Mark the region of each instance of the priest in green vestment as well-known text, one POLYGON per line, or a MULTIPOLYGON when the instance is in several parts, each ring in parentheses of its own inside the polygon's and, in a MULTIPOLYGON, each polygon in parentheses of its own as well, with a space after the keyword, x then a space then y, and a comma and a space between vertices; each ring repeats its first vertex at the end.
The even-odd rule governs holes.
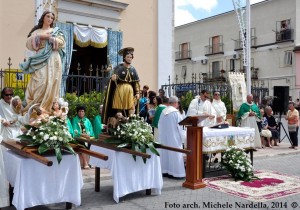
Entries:
POLYGON ((241 105, 238 114, 237 118, 241 119, 241 127, 250 127, 255 129, 254 143, 254 147, 257 148, 261 148, 261 140, 259 130, 257 124, 257 119, 260 119, 261 117, 259 109, 255 103, 253 101, 253 96, 254 95, 250 94, 248 95, 247 96, 247 101, 241 105))

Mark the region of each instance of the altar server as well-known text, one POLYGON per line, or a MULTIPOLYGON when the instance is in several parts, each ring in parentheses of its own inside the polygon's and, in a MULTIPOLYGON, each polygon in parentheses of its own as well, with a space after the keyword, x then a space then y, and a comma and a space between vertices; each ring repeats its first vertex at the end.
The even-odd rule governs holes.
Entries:
MULTIPOLYGON (((159 137, 160 142, 164 145, 182 149, 186 138, 186 131, 181 128, 183 127, 177 124, 182 120, 182 118, 177 108, 178 106, 178 99, 175 95, 169 98, 169 105, 163 110, 158 123, 159 137)), ((162 169, 162 173, 170 176, 168 177, 173 177, 182 178, 186 176, 185 171, 183 155, 182 153, 166 150, 161 149, 160 152, 161 165, 162 169)))
POLYGON ((221 123, 225 121, 226 120, 226 116, 227 110, 225 104, 221 99, 220 96, 220 92, 216 91, 215 91, 213 95, 213 99, 212 106, 213 106, 215 110, 217 115, 216 119, 217 123, 221 123))

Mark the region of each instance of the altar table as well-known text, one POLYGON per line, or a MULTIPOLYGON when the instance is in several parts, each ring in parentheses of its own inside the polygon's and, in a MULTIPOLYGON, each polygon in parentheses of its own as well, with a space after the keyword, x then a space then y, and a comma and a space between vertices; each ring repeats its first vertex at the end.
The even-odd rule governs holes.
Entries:
POLYGON ((64 202, 68 202, 79 206, 81 203, 81 196, 80 192, 83 184, 82 174, 78 155, 64 154, 61 163, 58 164, 55 156, 46 156, 48 159, 53 161, 53 165, 49 167, 32 159, 20 156, 9 150, 3 152, 3 156, 7 179, 14 189, 13 193, 14 193, 12 204, 19 210, 39 205, 43 205, 64 202))
POLYGON ((232 127, 230 126, 229 128, 219 129, 204 127, 203 130, 203 153, 213 153, 225 151, 229 145, 234 145, 240 148, 246 149, 250 149, 254 148, 254 144, 255 130, 254 128, 242 127, 232 127))
POLYGON ((158 156, 154 154, 149 152, 151 154, 151 158, 147 160, 145 165, 142 158, 137 156, 135 162, 131 154, 116 151, 92 145, 90 150, 104 154, 109 157, 107 161, 104 161, 90 156, 90 165, 101 168, 109 169, 111 172, 113 180, 113 196, 114 200, 118 203, 120 198, 130 193, 148 189, 151 189, 154 194, 160 195, 163 184, 161 169, 160 160, 158 156))

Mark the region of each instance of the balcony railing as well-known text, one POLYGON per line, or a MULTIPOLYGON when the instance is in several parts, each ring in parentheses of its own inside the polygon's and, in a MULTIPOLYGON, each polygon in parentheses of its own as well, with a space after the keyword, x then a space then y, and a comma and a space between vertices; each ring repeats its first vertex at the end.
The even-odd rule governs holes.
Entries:
POLYGON ((225 44, 221 43, 217 43, 219 44, 216 44, 205 46, 205 55, 220 54, 224 54, 223 45, 225 44))
MULTIPOLYGON (((81 94, 92 92, 90 91, 103 92, 106 88, 106 86, 108 82, 109 78, 108 76, 102 77, 96 76, 76 75, 70 74, 68 75, 62 75, 63 90, 64 93, 68 92, 72 92, 76 91, 78 95, 83 95, 81 94)), ((4 70, 0 69, 0 88, 9 87, 23 91, 25 93, 26 88, 29 81, 29 76, 24 74, 25 73, 15 70, 8 70, 10 69, 4 70)))
POLYGON ((181 50, 183 51, 179 51, 175 52, 175 59, 176 61, 179 60, 189 59, 190 60, 192 55, 192 51, 190 50, 181 50))
MULTIPOLYGON (((239 40, 235 40, 235 50, 240 49, 244 48, 243 47, 243 44, 241 39, 237 39, 239 40)), ((257 37, 256 36, 252 36, 251 39, 251 45, 252 47, 256 46, 257 41, 257 37)))
MULTIPOLYGON (((251 67, 251 79, 256 80, 258 79, 258 74, 259 68, 257 68, 251 67)), ((240 73, 246 73, 246 67, 244 67, 238 71, 242 72, 240 73)))
POLYGON ((208 73, 204 73, 202 74, 203 80, 203 82, 207 83, 208 82, 226 82, 227 80, 227 75, 225 73, 221 73, 220 71, 220 74, 208 73))
POLYGON ((278 31, 276 33, 276 42, 289 41, 294 39, 294 30, 292 29, 288 29, 284 30, 278 31))

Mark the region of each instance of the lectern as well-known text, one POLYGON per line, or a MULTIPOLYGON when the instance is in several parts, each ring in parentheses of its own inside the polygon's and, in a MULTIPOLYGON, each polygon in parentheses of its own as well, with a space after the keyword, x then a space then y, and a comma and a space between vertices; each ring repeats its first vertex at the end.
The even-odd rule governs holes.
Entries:
POLYGON ((203 164, 202 157, 203 159, 202 147, 203 129, 202 127, 198 127, 197 124, 208 117, 208 115, 203 115, 205 116, 190 116, 179 122, 179 125, 185 125, 187 128, 187 149, 192 151, 190 152, 192 153, 187 154, 186 163, 186 180, 183 184, 182 186, 187 188, 194 189, 204 188, 206 185, 202 182, 203 174, 203 164))

